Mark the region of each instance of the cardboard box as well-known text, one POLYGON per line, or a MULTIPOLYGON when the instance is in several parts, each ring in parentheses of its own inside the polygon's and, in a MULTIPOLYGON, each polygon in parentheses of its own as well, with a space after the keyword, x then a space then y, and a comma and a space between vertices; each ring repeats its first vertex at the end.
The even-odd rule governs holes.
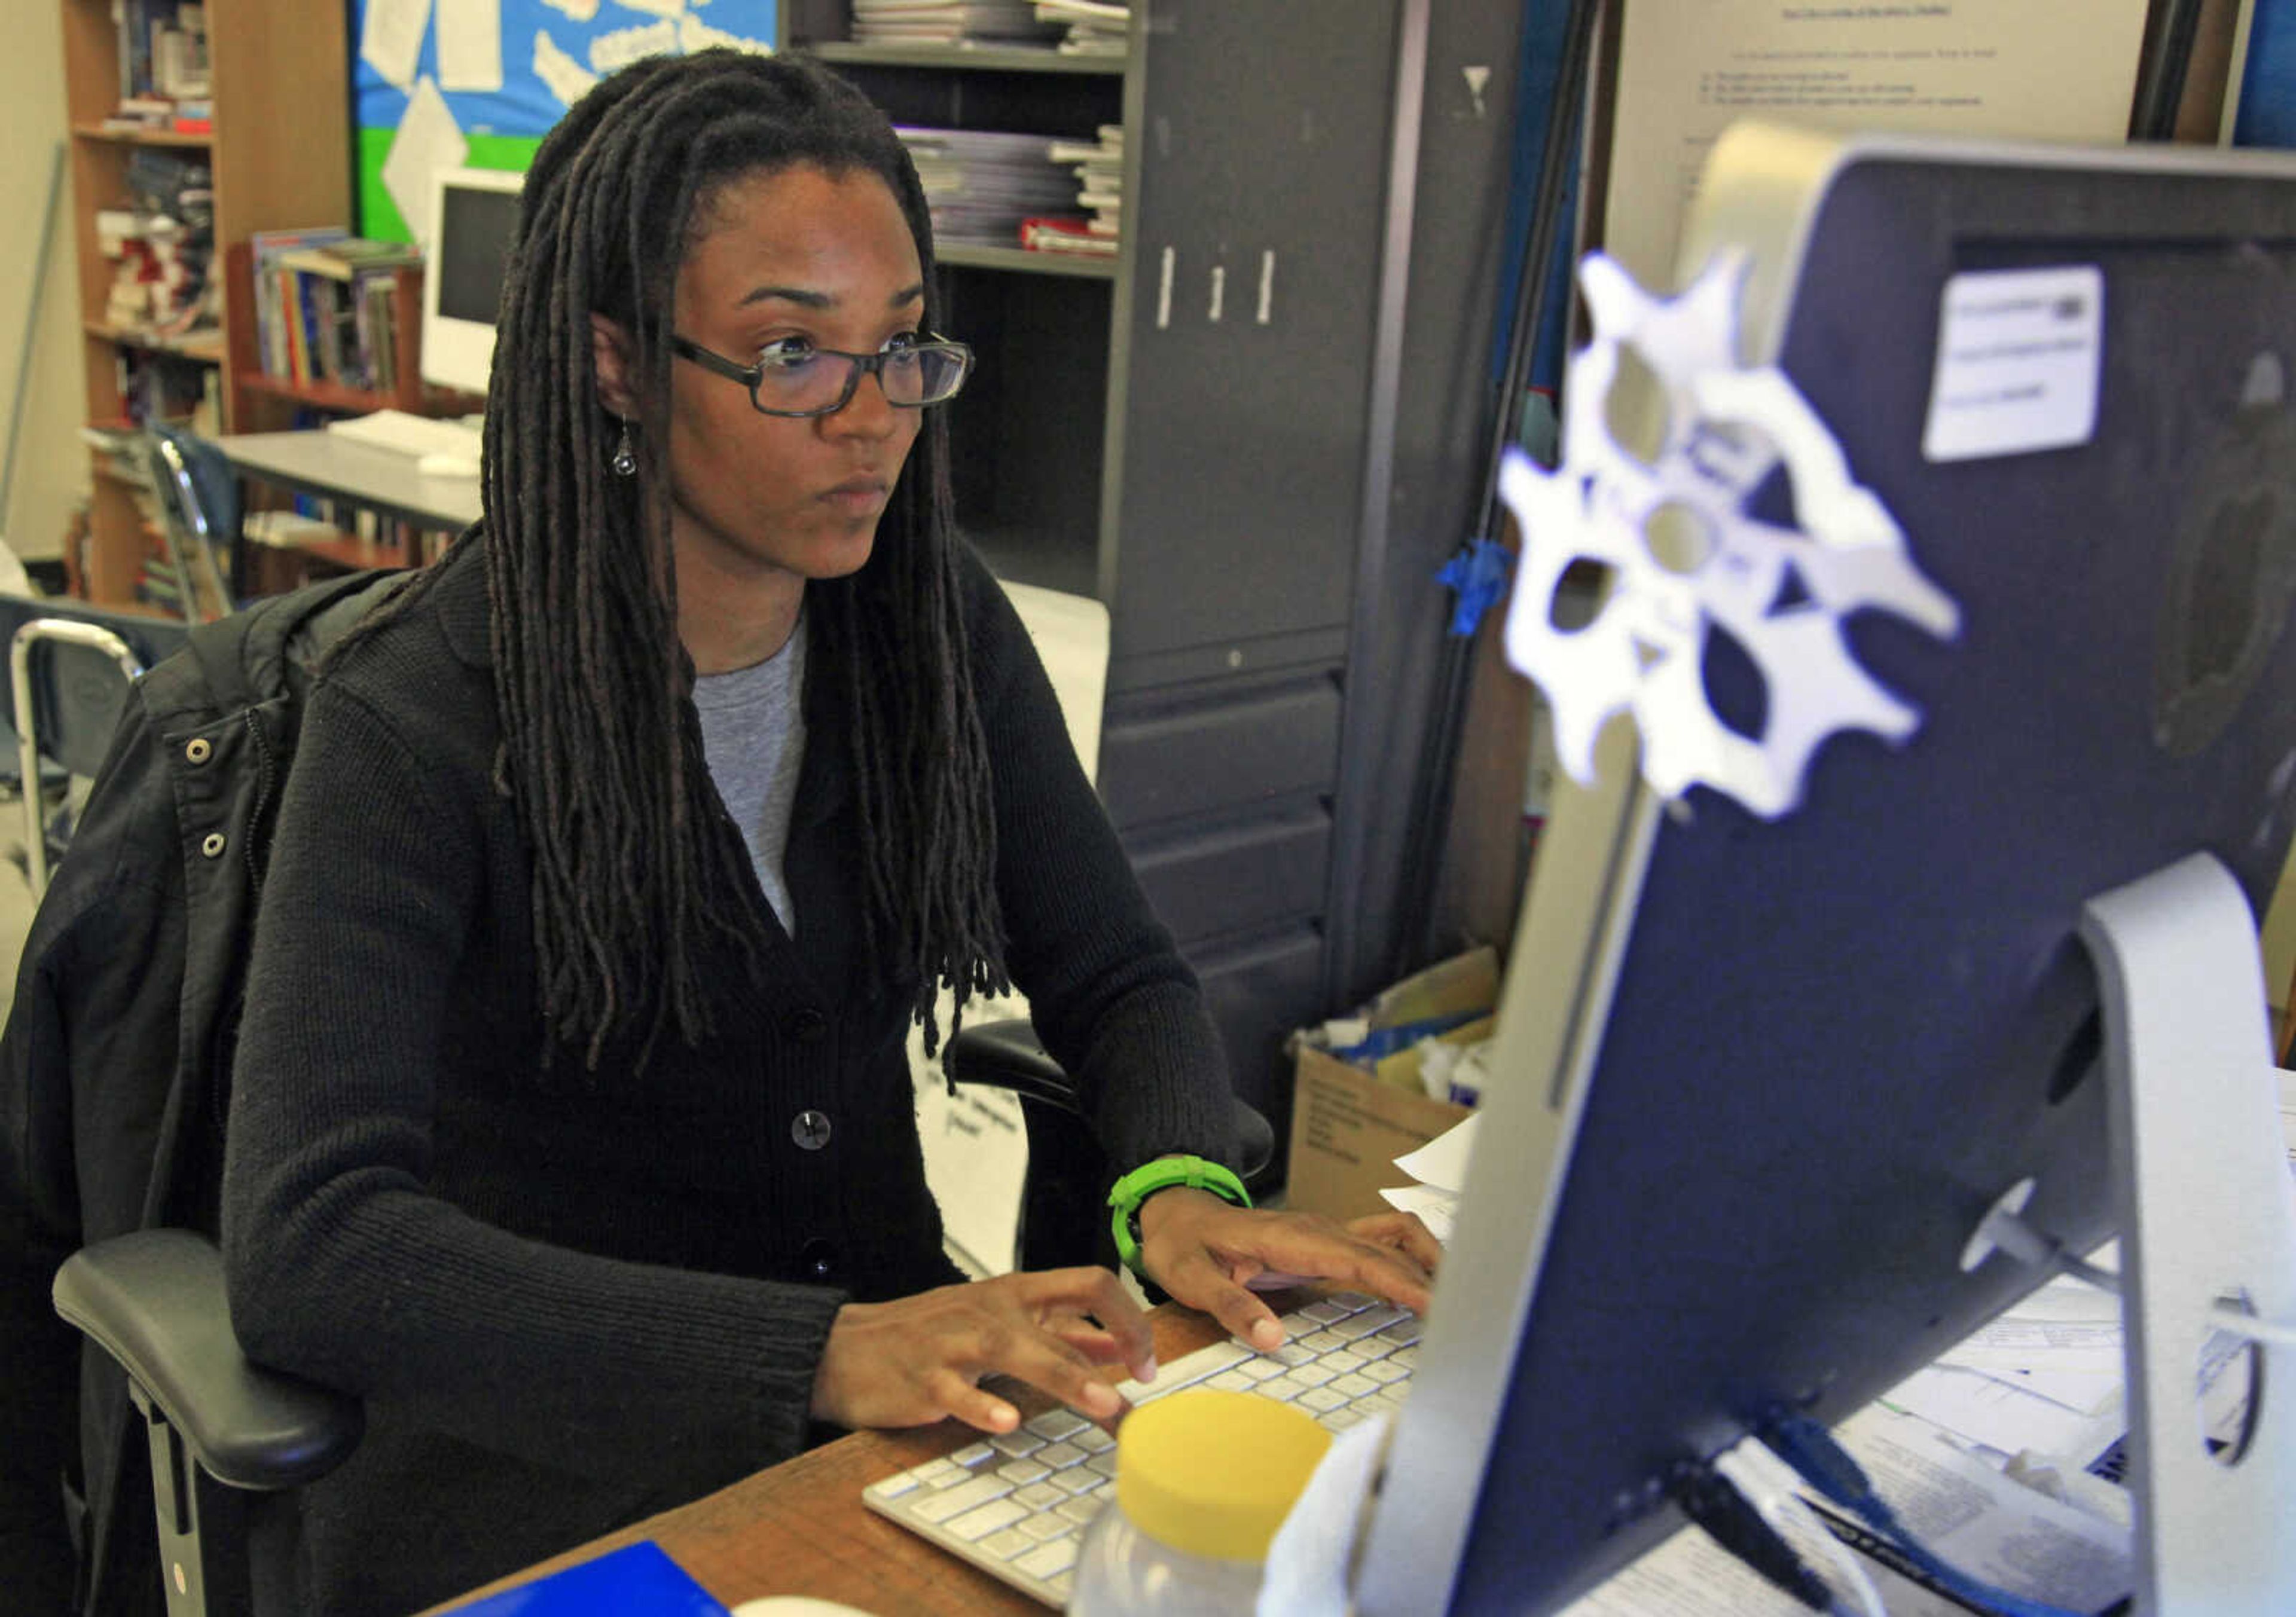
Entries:
POLYGON ((1472 1109, 1391 1084, 1316 1049, 1303 1046, 1296 1055, 1294 1100, 1284 1204, 1291 1210, 1314 1212, 1341 1221, 1390 1210, 1378 1192, 1410 1182, 1392 1162, 1469 1116, 1472 1109))

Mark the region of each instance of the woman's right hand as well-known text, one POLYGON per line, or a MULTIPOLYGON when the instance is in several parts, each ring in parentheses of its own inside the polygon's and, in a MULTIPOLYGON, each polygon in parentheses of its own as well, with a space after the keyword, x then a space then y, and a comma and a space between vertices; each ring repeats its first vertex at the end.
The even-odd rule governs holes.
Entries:
POLYGON ((1152 1379, 1155 1368, 1148 1319, 1111 1271, 1093 1267, 1008 1275, 936 1289, 881 1304, 848 1303, 832 1320, 814 1382, 811 1414, 852 1428, 923 1425, 949 1416, 992 1434, 1011 1432, 1021 1418, 1013 1405, 977 1385, 985 1376, 1004 1375, 1025 1382, 1092 1418, 1106 1423, 1120 1412, 1122 1400, 1097 1371, 1120 1362, 1136 1380, 1152 1379))

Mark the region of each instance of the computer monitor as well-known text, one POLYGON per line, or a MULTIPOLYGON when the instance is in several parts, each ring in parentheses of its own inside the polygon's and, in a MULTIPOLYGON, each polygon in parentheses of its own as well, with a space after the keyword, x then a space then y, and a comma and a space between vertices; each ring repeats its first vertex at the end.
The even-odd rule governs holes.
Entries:
POLYGON ((480 396, 487 391, 495 341, 496 319, 508 250, 517 215, 523 174, 494 169, 448 168, 436 175, 427 231, 421 372, 427 383, 480 396))
MULTIPOLYGON (((1914 1371, 2046 1277, 2003 1255, 1963 1270, 1964 1247, 1995 1197, 2029 1176, 2038 1186, 2026 1219, 2079 1254, 2114 1232, 2099 974, 2077 935, 2085 901, 2205 849, 2263 911, 2296 821, 2296 164, 2245 154, 1952 143, 1739 128, 1714 151, 1685 247, 1684 282, 1726 248, 1748 254, 1739 358, 1781 366, 1902 529, 1914 563, 1959 606, 1948 636, 1877 612, 1844 622, 1857 662, 1921 717, 1900 744, 1849 731, 1817 749, 1793 812, 1767 819, 1702 786, 1663 803, 1640 780, 1631 723, 1604 729, 1595 786, 1568 789, 1551 819, 1511 960, 1472 1173, 1357 1572, 1365 1613, 1538 1612, 1563 1605, 1682 1525, 1661 1482, 1673 1464, 1713 1457, 1780 1406, 1837 1421, 1914 1371), (2067 296, 2094 406, 2018 428, 2013 385, 1982 453, 1936 429, 1943 400, 1939 311, 1956 277, 2013 270, 2065 270, 2101 291, 2103 307, 2067 296)), ((1743 657, 1706 666, 1717 707, 1754 734, 1764 707, 1743 657)), ((1756 502, 1791 516, 1775 485, 1756 502)))

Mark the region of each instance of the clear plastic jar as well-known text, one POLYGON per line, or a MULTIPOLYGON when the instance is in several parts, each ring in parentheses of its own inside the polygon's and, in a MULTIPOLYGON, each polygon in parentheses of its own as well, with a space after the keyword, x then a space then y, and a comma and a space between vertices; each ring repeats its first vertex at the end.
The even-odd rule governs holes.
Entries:
POLYGON ((1095 1517, 1081 1543, 1068 1611, 1078 1617, 1248 1617, 1256 1608, 1267 1546, 1331 1442, 1330 1434, 1303 1410, 1253 1394, 1192 1388, 1145 1405, 1128 1415, 1119 1433, 1116 1497, 1095 1517))

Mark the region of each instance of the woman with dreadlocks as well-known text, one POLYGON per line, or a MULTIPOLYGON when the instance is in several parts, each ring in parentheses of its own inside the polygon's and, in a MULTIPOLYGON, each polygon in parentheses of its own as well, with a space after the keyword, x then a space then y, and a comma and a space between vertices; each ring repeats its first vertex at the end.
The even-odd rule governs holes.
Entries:
MULTIPOLYGON (((366 1399, 365 1440, 304 1502, 298 1610, 405 1611, 793 1455, 815 1427, 959 1421, 1002 1433, 1018 1414, 979 1380, 1012 1375, 1105 1422, 1121 1412, 1100 1367, 1153 1376, 1145 1319, 1108 1271, 1085 1269, 961 1282, 924 1181, 903 1040, 935 999, 1020 985, 1119 1167, 1228 1151, 1229 1093, 1198 988, 1144 902, 1071 750, 1044 674, 1003 593, 951 529, 944 419, 971 355, 936 333, 930 224, 916 175, 882 114, 817 67, 720 52, 639 64, 599 84, 542 143, 527 180, 499 316, 479 527, 339 648, 310 696, 272 851, 231 1100, 222 1227, 234 1326, 249 1353, 366 1399)), ((1352 1227, 1249 1210, 1184 1185, 1139 1207, 1140 1266, 1171 1294, 1272 1347, 1281 1328, 1245 1282, 1275 1271, 1324 1276, 1423 1307, 1435 1251, 1413 1220, 1352 1227)))

